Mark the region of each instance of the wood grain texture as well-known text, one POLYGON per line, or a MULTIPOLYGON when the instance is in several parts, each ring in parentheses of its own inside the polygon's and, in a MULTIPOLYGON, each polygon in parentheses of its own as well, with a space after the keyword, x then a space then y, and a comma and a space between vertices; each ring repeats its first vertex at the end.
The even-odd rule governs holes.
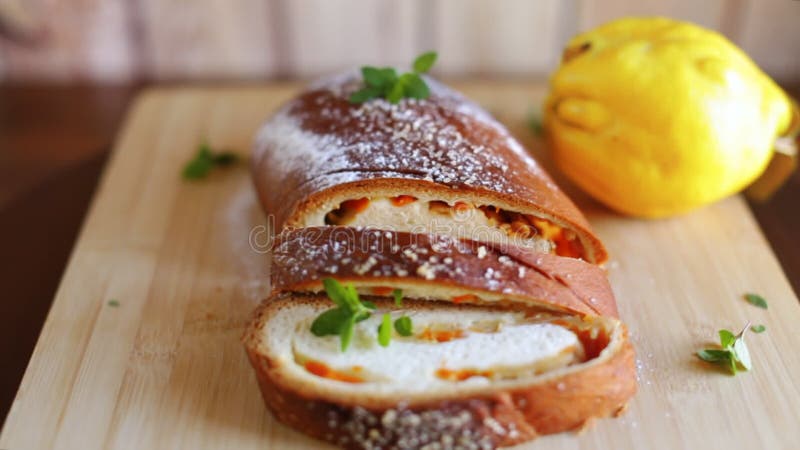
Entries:
POLYGON ((479 0, 438 0, 430 12, 435 17, 436 23, 432 31, 435 41, 435 47, 442 56, 438 68, 445 73, 469 74, 497 72, 507 74, 522 74, 527 73, 546 74, 556 65, 561 52, 560 31, 561 15, 571 13, 563 10, 565 3, 558 0, 552 0, 532 2, 524 0, 505 1, 501 4, 479 0))
POLYGON ((226 0, 141 0, 137 19, 141 25, 142 64, 147 75, 159 79, 192 78, 209 79, 232 78, 253 78, 274 75, 277 68, 277 50, 274 45, 276 36, 271 33, 271 24, 277 21, 274 3, 257 0, 238 0, 233 2, 226 0))
POLYGON ((350 67, 359 67, 365 64, 407 67, 416 55, 428 49, 418 19, 426 8, 421 0, 388 0, 376 2, 372 0, 344 0, 333 2, 325 0, 285 0, 284 13, 287 33, 287 57, 291 73, 303 76, 313 76, 350 67))
POLYGON ((145 78, 161 80, 194 79, 216 80, 298 76, 307 77, 362 64, 405 65, 422 50, 438 49, 442 57, 436 73, 458 76, 480 74, 545 75, 554 69, 564 43, 575 33, 626 15, 661 15, 689 21, 720 31, 745 48, 766 71, 784 82, 800 80, 800 68, 795 48, 800 36, 800 2, 789 0, 515 0, 269 0, 85 0, 81 1, 23 0, 0 0, 0 79, 25 80, 81 80, 116 81, 145 78))
MULTIPOLYGON (((265 88, 183 88, 150 90, 135 103, 110 161, 21 386, 0 437, 0 448, 89 449, 101 448, 288 449, 328 448, 276 423, 265 410, 239 339, 245 320, 268 288, 266 256, 250 248, 250 231, 263 223, 245 167, 218 172, 200 183, 182 182, 178 172, 205 136, 214 145, 247 150, 256 127, 296 86, 265 88), (119 300, 119 307, 107 305, 110 299, 119 300)), ((800 353, 793 351, 799 340, 800 306, 742 199, 737 196, 680 218, 660 221, 639 221, 616 216, 564 185, 586 212, 612 253, 609 272, 623 318, 629 325, 638 355, 640 390, 621 419, 600 421, 589 433, 551 436, 523 448, 551 449, 630 448, 794 448, 800 419, 800 391, 792 376, 800 370, 800 353), (767 333, 748 337, 756 370, 732 378, 697 360, 692 352, 716 339, 717 328, 740 328, 748 320, 767 325, 767 333), (769 300, 769 310, 757 309, 740 299, 745 291, 759 292, 769 300)), ((498 115, 548 165, 541 146, 523 127, 528 110, 543 99, 543 85, 477 83, 457 86, 498 115)))
POLYGON ((611 20, 626 16, 665 16, 680 20, 686 20, 713 29, 720 29, 724 9, 730 7, 733 1, 729 0, 707 0, 703 1, 683 0, 662 1, 656 0, 641 0, 637 1, 621 0, 582 0, 579 14, 581 30, 586 30, 597 26, 611 20))

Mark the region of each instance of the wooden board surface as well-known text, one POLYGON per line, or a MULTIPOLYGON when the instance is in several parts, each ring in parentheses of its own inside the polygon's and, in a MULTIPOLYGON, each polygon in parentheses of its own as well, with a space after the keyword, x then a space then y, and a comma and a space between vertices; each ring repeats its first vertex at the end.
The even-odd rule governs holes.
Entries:
MULTIPOLYGON (((246 167, 216 173, 204 182, 183 182, 178 173, 204 137, 216 147, 229 147, 246 153, 258 124, 296 89, 295 85, 243 88, 178 88, 150 90, 135 103, 102 180, 15 401, 0 436, 0 449, 293 449, 330 448, 276 423, 265 409, 239 339, 251 311, 268 290, 267 256, 258 244, 264 217, 257 206, 246 167)), ((640 389, 623 418, 600 421, 590 432, 546 437, 520 448, 554 449, 701 448, 796 448, 800 432, 800 388, 795 379, 800 371, 800 306, 768 245, 741 198, 735 197, 683 217, 660 221, 631 220, 609 213, 559 179, 590 219, 612 254, 608 269, 623 319, 628 323, 636 350, 640 389), (715 339, 718 328, 740 329, 747 320, 767 325, 767 332, 748 339, 756 370, 733 378, 697 360, 692 352, 715 339), (756 308, 741 300, 743 292, 757 292, 769 300, 769 311, 756 308)), ((528 115, 540 103, 545 91, 542 85, 486 83, 469 83, 458 86, 500 118, 548 165, 541 146, 524 126, 528 115)))

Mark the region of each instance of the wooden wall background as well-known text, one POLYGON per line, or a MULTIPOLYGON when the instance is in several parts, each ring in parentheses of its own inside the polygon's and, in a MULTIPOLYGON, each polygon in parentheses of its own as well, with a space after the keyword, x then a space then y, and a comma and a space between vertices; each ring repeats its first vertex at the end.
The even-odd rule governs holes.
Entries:
POLYGON ((689 20, 720 31, 742 47, 769 73, 786 83, 800 81, 800 1, 796 0, 0 0, 0 80, 45 81, 92 81, 117 82, 143 78, 161 80, 208 79, 249 79, 306 77, 364 63, 407 64, 420 50, 437 49, 442 56, 437 67, 438 74, 461 76, 496 74, 507 76, 527 75, 544 76, 554 68, 563 43, 573 34, 616 17, 628 15, 662 15, 689 20))

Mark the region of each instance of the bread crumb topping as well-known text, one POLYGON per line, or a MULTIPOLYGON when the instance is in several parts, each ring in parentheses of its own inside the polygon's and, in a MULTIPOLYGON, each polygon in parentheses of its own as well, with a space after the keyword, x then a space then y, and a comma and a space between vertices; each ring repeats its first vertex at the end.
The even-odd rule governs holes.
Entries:
MULTIPOLYGON (((401 277, 409 281, 399 288, 421 287, 420 280, 429 283, 428 289, 436 289, 429 282, 437 281, 448 282, 455 280, 458 285, 467 286, 467 292, 442 296, 437 292, 436 298, 449 298, 475 291, 488 291, 492 294, 481 299, 491 301, 499 295, 506 297, 521 295, 530 296, 530 278, 537 276, 535 266, 542 263, 542 255, 527 259, 514 256, 503 249, 473 241, 461 240, 447 235, 406 233, 364 228, 323 226, 308 229, 304 232, 284 232, 278 239, 272 253, 273 286, 289 286, 301 283, 312 290, 321 289, 321 279, 328 277, 347 279, 358 277, 357 287, 387 286, 387 280, 401 277)), ((429 297, 431 292, 418 292, 414 296, 429 297)), ((365 289, 362 294, 382 295, 365 289)))

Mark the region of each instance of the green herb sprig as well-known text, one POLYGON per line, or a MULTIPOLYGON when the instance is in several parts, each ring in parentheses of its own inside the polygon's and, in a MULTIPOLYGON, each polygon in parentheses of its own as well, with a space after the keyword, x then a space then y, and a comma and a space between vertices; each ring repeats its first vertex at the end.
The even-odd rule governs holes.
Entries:
POLYGON ((394 299, 395 305, 399 307, 402 306, 403 293, 401 289, 393 289, 392 294, 394 299))
POLYGON ((749 321, 739 334, 735 335, 730 330, 724 329, 719 331, 720 343, 720 348, 704 349, 697 352, 697 356, 701 359, 708 362, 719 364, 729 369, 732 374, 736 375, 740 367, 745 370, 752 370, 752 364, 748 348, 745 343, 744 337, 745 333, 750 326, 749 321))
POLYGON ((382 318, 382 322, 378 329, 378 341, 381 346, 386 347, 389 345, 391 338, 392 330, 391 313, 384 313, 382 318))
MULTIPOLYGON (((413 335, 413 326, 411 318, 405 315, 404 315, 394 321, 394 328, 399 335, 407 337, 413 335)), ((395 305, 399 307, 402 306, 403 293, 401 289, 395 289, 392 294, 393 294, 395 305)))
POLYGON ((394 321, 394 327, 399 335, 407 337, 413 335, 413 328, 412 321, 410 317, 404 315, 394 321))
POLYGON ((360 300, 357 292, 352 284, 343 285, 333 278, 325 278, 323 283, 327 296, 338 306, 324 312, 314 320, 311 326, 312 333, 317 336, 340 335, 341 351, 346 351, 352 339, 355 324, 369 318, 376 307, 373 303, 360 300))
MULTIPOLYGON (((345 352, 351 343, 354 332, 355 324, 369 318, 376 309, 376 304, 360 299, 355 287, 351 284, 344 285, 331 278, 324 278, 323 283, 327 295, 337 306, 322 313, 312 322, 311 331, 315 336, 339 335, 341 351, 345 352)), ((378 327, 378 343, 385 348, 390 344, 392 333, 391 313, 383 313, 381 323, 378 327)), ((411 319, 405 315, 394 321, 394 328, 401 336, 409 336, 413 333, 411 319)), ((394 289, 393 294, 396 305, 402 306, 402 290, 394 289)))
POLYGON ((386 98, 391 104, 396 104, 403 98, 426 99, 430 96, 430 91, 421 74, 428 72, 437 60, 437 53, 432 51, 421 54, 415 59, 412 66, 412 71, 398 75, 397 71, 391 67, 380 68, 371 66, 363 66, 361 70, 364 81, 365 87, 353 93, 348 100, 352 103, 362 103, 375 98, 386 98))
POLYGON ((235 163, 239 160, 239 156, 235 153, 227 151, 214 153, 207 142, 203 142, 199 147, 197 152, 192 160, 188 161, 184 167, 182 173, 183 179, 193 180, 202 179, 208 176, 212 169, 216 167, 224 167, 229 166, 235 163))

